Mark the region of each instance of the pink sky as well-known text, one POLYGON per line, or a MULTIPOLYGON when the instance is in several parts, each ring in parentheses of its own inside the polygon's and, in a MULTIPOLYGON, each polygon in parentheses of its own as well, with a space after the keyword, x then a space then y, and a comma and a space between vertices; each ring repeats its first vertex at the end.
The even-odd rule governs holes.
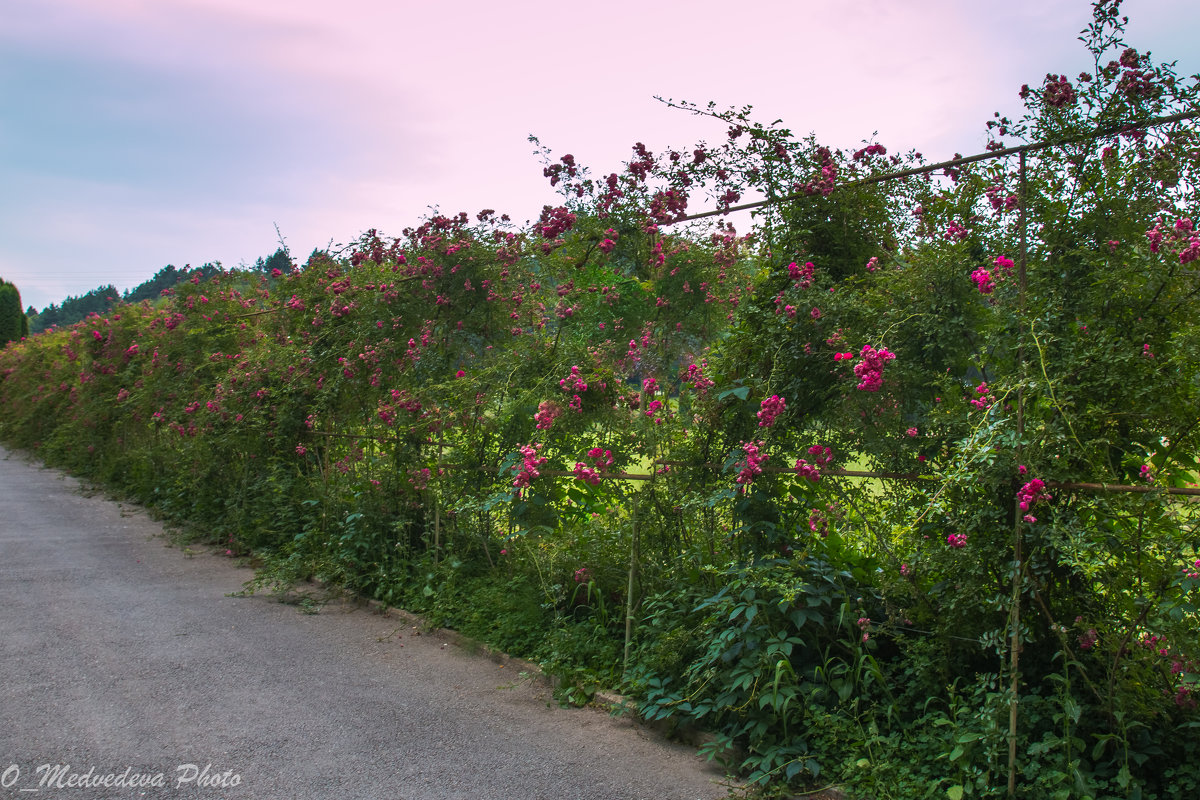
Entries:
MULTIPOLYGON (((947 0, 609 2, 598 4, 470 0, 447 6, 413 2, 237 0, 5 0, 0 35, 0 88, 11 101, 0 105, 0 276, 18 284, 25 303, 40 308, 108 282, 129 289, 168 263, 250 263, 276 248, 275 223, 301 260, 316 246, 346 242, 371 226, 396 235, 436 206, 448 213, 494 208, 524 221, 554 199, 526 138, 529 134, 599 172, 615 169, 639 140, 655 151, 722 137, 722 126, 664 107, 654 95, 727 106, 751 104, 764 122, 779 118, 799 136, 812 132, 831 146, 854 147, 873 133, 894 152, 917 148, 933 159, 980 151, 992 111, 1015 112, 1020 83, 1038 83, 1045 72, 1075 73, 1092 65, 1076 36, 1090 16, 1086 0, 1014 0, 1003 5, 947 0)), ((1127 0, 1129 44, 1179 61, 1182 74, 1200 71, 1188 32, 1200 28, 1200 4, 1187 0, 1127 0)))

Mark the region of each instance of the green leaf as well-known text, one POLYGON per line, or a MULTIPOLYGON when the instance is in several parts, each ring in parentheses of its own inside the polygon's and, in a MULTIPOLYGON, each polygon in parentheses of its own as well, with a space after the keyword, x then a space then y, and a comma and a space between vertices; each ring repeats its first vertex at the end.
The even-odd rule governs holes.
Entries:
POLYGON ((749 387, 745 386, 741 386, 721 392, 718 396, 718 400, 723 400, 728 396, 732 395, 743 401, 747 399, 750 391, 749 387))
POLYGON ((952 800, 962 800, 964 793, 964 787, 961 785, 955 785, 947 788, 947 796, 952 800))

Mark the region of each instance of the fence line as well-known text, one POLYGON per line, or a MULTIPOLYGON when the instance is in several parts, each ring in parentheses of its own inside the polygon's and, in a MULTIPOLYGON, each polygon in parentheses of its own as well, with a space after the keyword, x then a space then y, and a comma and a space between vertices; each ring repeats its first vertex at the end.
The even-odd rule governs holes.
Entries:
MULTIPOLYGON (((1135 485, 1058 481, 1045 481, 1047 488, 1095 492, 1138 493, 1146 494, 1159 493, 1171 495, 1200 497, 1200 487, 1163 487, 1151 485, 1135 485)), ((900 472, 840 469, 825 469, 820 472, 824 476, 922 482, 938 482, 945 479, 939 476, 900 472)), ((361 439, 400 444, 408 443, 401 439, 363 434, 353 434, 319 431, 309 431, 312 435, 356 440, 361 439)), ((703 468, 720 472, 724 465, 713 462, 695 463, 677 460, 654 459, 650 466, 677 467, 692 469, 703 468)), ((623 480, 642 481, 653 480, 666 473, 641 473, 607 472, 596 475, 602 480, 623 480)), ((454 463, 436 463, 433 468, 439 470, 463 470, 499 473, 503 469, 498 466, 471 466, 454 463)), ((539 470, 540 475, 551 477, 576 477, 575 472, 563 470, 539 470)), ((772 467, 762 467, 763 474, 797 474, 794 468, 772 467)), ((427 440, 420 443, 431 446, 439 443, 427 440)))
MULTIPOLYGON (((1017 154, 1024 154, 1113 135, 1192 119, 1200 116, 1200 112, 1182 112, 1177 114, 1153 118, 1141 122, 1116 124, 1083 134, 1067 137, 1061 140, 1037 142, 1005 148, 927 165, 835 184, 834 190, 850 188, 935 172, 981 161, 1017 154)), ((779 197, 678 217, 662 224, 667 225, 771 205, 809 199, 815 196, 802 192, 779 197)))

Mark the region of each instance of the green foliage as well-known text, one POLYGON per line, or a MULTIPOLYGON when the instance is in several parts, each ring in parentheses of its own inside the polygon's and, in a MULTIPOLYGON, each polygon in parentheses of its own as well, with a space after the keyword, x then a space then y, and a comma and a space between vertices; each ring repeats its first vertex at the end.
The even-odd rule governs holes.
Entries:
POLYGON ((129 304, 156 300, 171 293, 176 285, 185 280, 196 278, 207 280, 224 272, 219 263, 207 263, 198 268, 187 266, 181 269, 169 264, 157 272, 153 277, 122 294, 112 285, 101 286, 77 297, 69 296, 60 305, 52 303, 38 314, 31 308, 27 315, 33 320, 27 324, 33 333, 39 333, 53 327, 68 327, 91 316, 108 314, 122 301, 129 304))
POLYGON ((16 286, 0 279, 0 348, 12 341, 19 341, 27 332, 27 326, 21 304, 19 292, 16 286))
POLYGON ((877 602, 849 571, 837 569, 821 555, 796 556, 789 560, 777 559, 747 565, 733 564, 719 575, 720 591, 692 606, 677 606, 677 599, 665 594, 648 603, 650 629, 668 628, 661 639, 652 635, 635 685, 645 697, 641 712, 649 719, 680 718, 710 728, 719 735, 707 749, 711 757, 732 750, 736 744, 745 749, 738 765, 752 783, 822 777, 824 755, 812 745, 812 717, 844 705, 856 709, 861 692, 882 676, 860 622, 877 602), (684 658, 664 652, 664 647, 677 646, 681 629, 690 629, 684 658))
MULTIPOLYGON (((144 300, 157 301, 165 292, 169 293, 176 285, 190 277, 191 272, 188 267, 181 269, 169 264, 157 272, 154 276, 135 287, 124 292, 123 299, 125 303, 138 303, 144 300)), ((205 277, 211 277, 212 271, 208 271, 205 277)))
POLYGON ((269 275, 273 275, 276 269, 282 274, 286 274, 293 271, 292 259, 285 248, 280 247, 270 256, 265 259, 259 258, 256 262, 254 268, 257 271, 269 275))
POLYGON ((115 287, 111 285, 105 285, 92 290, 78 297, 70 296, 59 306, 52 303, 39 314, 32 326, 33 333, 38 333, 54 326, 68 326, 80 321, 92 314, 104 314, 110 311, 120 296, 115 287))

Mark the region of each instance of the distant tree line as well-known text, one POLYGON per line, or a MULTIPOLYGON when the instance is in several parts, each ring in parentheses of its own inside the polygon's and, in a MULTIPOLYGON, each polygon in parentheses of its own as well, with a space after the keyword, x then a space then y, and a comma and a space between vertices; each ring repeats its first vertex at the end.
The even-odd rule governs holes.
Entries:
POLYGON ((106 314, 120 297, 120 293, 112 284, 96 288, 78 297, 70 296, 64 300, 60 307, 53 304, 47 307, 40 313, 35 315, 30 324, 30 330, 37 333, 56 325, 69 325, 84 319, 91 313, 106 314))
POLYGON ((290 256, 284 248, 280 247, 270 256, 264 260, 261 256, 256 262, 254 266, 254 271, 263 273, 269 275, 273 275, 277 269, 281 274, 287 274, 294 270, 290 256))
MULTIPOLYGON (((183 281, 190 279, 198 273, 203 281, 225 271, 219 262, 211 262, 195 268, 188 266, 181 268, 169 264, 158 271, 154 276, 133 288, 120 293, 113 284, 102 285, 80 296, 69 296, 59 304, 51 304, 40 312, 31 306, 21 314, 19 294, 15 296, 16 307, 21 320, 23 334, 38 333, 55 326, 69 326, 86 318, 93 313, 105 315, 119 302, 136 303, 146 300, 154 301, 183 281)), ((293 272, 292 258, 284 248, 280 247, 271 256, 258 258, 252 267, 240 271, 272 277, 275 273, 286 274, 293 272)), ((0 344, 4 342, 4 332, 3 311, 0 310, 0 344)), ((4 290, 0 287, 0 309, 4 303, 4 290)), ((314 250, 313 255, 320 254, 321 250, 314 250)))

